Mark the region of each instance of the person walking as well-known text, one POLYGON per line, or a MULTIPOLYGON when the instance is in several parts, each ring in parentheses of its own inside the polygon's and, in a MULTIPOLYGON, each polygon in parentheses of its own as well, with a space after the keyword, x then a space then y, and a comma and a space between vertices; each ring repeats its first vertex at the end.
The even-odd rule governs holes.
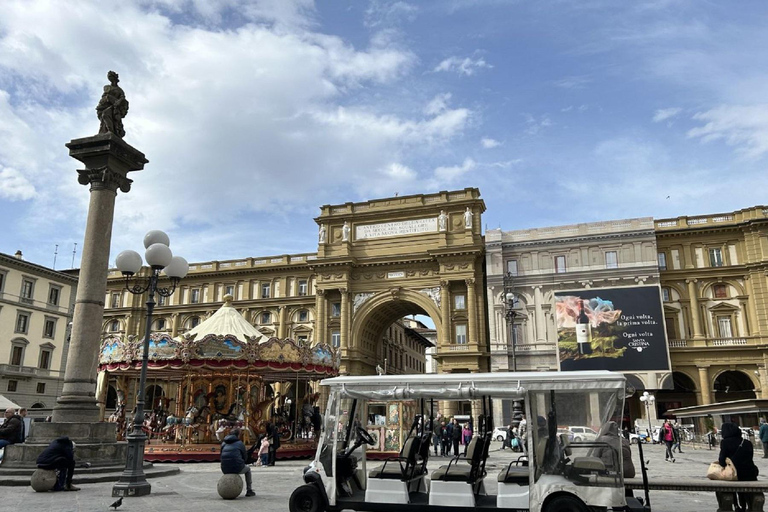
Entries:
POLYGON ((675 441, 672 447, 672 452, 674 453, 676 447, 679 453, 683 453, 681 449, 682 435, 682 431, 681 427, 675 419, 673 427, 675 437, 675 441))
POLYGON ((260 443, 260 447, 258 453, 258 460, 257 464, 263 467, 268 465, 269 461, 269 440, 266 436, 262 436, 260 443))
POLYGON ((279 431, 276 425, 270 422, 267 427, 267 435, 269 440, 268 463, 269 466, 275 466, 276 457, 276 453, 280 446, 280 438, 279 431))
POLYGON ((221 445, 221 451, 220 455, 221 463, 221 469, 223 474, 244 474, 246 483, 246 497, 251 497, 256 495, 252 488, 252 480, 251 467, 246 464, 247 458, 247 452, 244 444, 240 439, 240 433, 239 429, 233 429, 224 439, 221 445))
POLYGON ((455 417, 452 421, 452 431, 451 436, 453 448, 453 455, 458 456, 460 451, 459 447, 462 436, 462 429, 457 419, 455 417))
POLYGON ((441 456, 450 456, 451 449, 452 443, 452 432, 453 428, 452 423, 445 424, 443 421, 442 428, 442 435, 441 456))
POLYGON ((467 447, 471 440, 473 434, 470 429, 469 424, 465 424, 462 430, 462 438, 461 440, 464 445, 463 454, 466 458, 467 447))
POLYGON ((437 456, 441 449, 442 433, 442 428, 440 423, 436 419, 433 423, 433 432, 432 430, 433 441, 434 455, 437 456))
POLYGON ((760 418, 759 436, 763 449, 763 458, 768 458, 768 424, 764 418, 760 418))
POLYGON ((57 438, 53 441, 41 452, 36 461, 37 467, 41 469, 52 470, 58 471, 57 482, 54 487, 53 491, 79 491, 80 489, 72 485, 72 482, 75 468, 74 443, 66 436, 57 438))
POLYGON ((527 422, 525 414, 523 414, 519 423, 518 428, 519 435, 520 441, 522 446, 521 447, 523 452, 527 452, 527 422))
MULTIPOLYGON (((730 458, 736 471, 738 481, 756 481, 759 473, 759 469, 755 465, 753 461, 753 444, 748 440, 743 438, 742 433, 738 425, 730 422, 725 422, 721 427, 721 432, 722 438, 720 444, 720 451, 718 461, 722 467, 726 467, 726 458, 730 458)), ((736 493, 736 499, 733 503, 738 507, 738 510, 746 510, 747 502, 748 501, 746 493, 736 493)))
POLYGON ((665 457, 665 461, 674 463, 675 459, 672 451, 672 447, 675 441, 675 435, 674 430, 669 420, 665 420, 663 426, 659 429, 658 440, 659 443, 664 443, 666 447, 665 457))

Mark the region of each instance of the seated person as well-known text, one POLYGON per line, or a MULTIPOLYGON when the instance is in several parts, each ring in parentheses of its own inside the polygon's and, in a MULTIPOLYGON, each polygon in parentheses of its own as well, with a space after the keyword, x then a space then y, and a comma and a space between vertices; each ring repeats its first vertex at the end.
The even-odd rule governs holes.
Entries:
POLYGON ((72 485, 72 481, 75 467, 74 448, 74 444, 68 437, 64 436, 54 440, 43 451, 38 457, 36 461, 38 469, 57 470, 59 475, 53 491, 79 491, 80 489, 72 485))
POLYGON ((221 469, 223 474, 244 474, 246 483, 247 490, 245 496, 249 497, 256 496, 252 488, 252 482, 251 467, 246 464, 248 457, 244 443, 240 439, 240 431, 234 428, 229 435, 225 437, 224 441, 221 446, 221 469))
POLYGON ((23 431, 23 426, 21 417, 15 414, 15 408, 7 408, 5 412, 5 422, 0 427, 0 448, 4 448, 6 445, 18 443, 23 431))

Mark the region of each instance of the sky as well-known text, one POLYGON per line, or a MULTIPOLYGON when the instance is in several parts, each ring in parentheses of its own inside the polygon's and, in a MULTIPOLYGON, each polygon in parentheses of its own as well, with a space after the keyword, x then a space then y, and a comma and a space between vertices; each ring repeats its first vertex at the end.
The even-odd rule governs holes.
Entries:
POLYGON ((318 206, 384 197, 478 187, 487 206, 483 228, 508 230, 645 216, 660 218, 722 212, 768 203, 768 7, 761 1, 654 0, 631 2, 608 0, 425 0, 421 1, 305 0, 0 0, 0 253, 23 251, 26 260, 51 267, 58 244, 57 270, 79 265, 88 201, 88 188, 77 184, 78 162, 68 157, 64 143, 99 131, 95 110, 108 70, 116 71, 131 107, 124 121, 127 142, 145 153, 150 162, 143 171, 132 173, 133 190, 117 196, 111 259, 122 249, 140 250, 144 232, 159 228, 170 234, 172 250, 193 262, 316 251, 318 206))

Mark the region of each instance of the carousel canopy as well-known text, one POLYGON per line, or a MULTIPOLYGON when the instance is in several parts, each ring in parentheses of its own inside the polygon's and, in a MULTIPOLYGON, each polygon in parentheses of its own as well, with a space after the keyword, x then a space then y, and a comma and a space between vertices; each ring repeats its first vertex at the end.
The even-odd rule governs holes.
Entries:
POLYGON ((267 341, 260 332, 243 317, 232 305, 233 295, 224 295, 224 304, 210 317, 183 335, 178 338, 193 337, 196 339, 202 339, 210 335, 219 335, 228 334, 236 337, 240 342, 247 342, 257 340, 261 343, 267 341))
MULTIPOLYGON (((232 296, 226 295, 224 304, 209 318, 193 329, 174 338, 165 332, 151 334, 148 345, 149 369, 173 375, 178 370, 188 370, 192 368, 217 370, 226 369, 272 374, 282 372, 286 374, 325 377, 337 375, 340 362, 340 351, 325 343, 298 343, 291 339, 266 338, 231 305, 232 296)), ((135 371, 141 368, 144 339, 133 335, 123 336, 108 335, 103 339, 99 361, 99 371, 135 371)))

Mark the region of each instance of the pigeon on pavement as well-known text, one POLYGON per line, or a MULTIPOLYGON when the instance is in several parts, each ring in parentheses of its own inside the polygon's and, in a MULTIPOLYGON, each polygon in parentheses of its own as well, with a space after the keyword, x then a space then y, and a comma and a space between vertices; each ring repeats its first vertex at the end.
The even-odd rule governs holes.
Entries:
POLYGON ((122 505, 123 498, 121 496, 119 499, 110 505, 110 508, 114 508, 115 510, 122 505))

